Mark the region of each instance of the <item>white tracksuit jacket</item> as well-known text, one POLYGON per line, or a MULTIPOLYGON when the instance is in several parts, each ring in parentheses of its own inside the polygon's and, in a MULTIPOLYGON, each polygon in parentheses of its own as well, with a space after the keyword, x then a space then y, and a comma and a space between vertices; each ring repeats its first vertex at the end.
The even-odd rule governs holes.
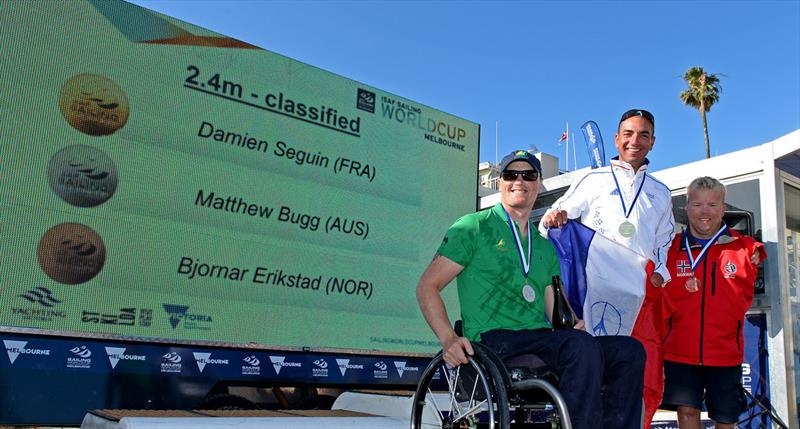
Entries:
MULTIPOLYGON (((635 174, 631 165, 615 158, 611 161, 611 165, 590 171, 587 175, 573 183, 566 193, 554 203, 547 213, 557 209, 566 211, 569 219, 580 218, 581 222, 598 232, 654 261, 655 265, 655 272, 660 273, 666 282, 671 278, 666 265, 667 255, 674 233, 674 220, 672 210, 671 193, 668 187, 647 173, 648 160, 635 174), (630 238, 622 236, 619 231, 619 225, 626 220, 614 177, 615 175, 626 207, 630 212, 627 220, 636 226, 636 233, 630 238), (631 205, 644 179, 644 183, 631 211, 631 205)), ((539 230, 546 238, 548 230, 540 223, 539 230)))

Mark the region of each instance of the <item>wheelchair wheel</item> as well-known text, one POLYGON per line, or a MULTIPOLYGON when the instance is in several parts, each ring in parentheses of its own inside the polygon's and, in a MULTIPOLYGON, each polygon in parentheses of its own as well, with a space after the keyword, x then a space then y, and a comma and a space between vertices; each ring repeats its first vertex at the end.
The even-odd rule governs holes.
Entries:
POLYGON ((451 369, 445 364, 441 352, 436 355, 422 374, 414 396, 411 417, 411 429, 452 429, 471 428, 508 429, 510 424, 508 396, 500 370, 479 348, 475 348, 475 355, 469 358, 469 363, 451 369))

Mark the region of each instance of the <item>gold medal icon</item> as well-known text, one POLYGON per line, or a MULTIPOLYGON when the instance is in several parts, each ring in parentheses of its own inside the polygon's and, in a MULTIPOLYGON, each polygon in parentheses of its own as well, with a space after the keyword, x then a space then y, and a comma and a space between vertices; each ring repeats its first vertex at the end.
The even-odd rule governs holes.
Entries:
POLYGON ((74 76, 65 82, 61 89, 59 101, 59 107, 66 121, 74 128, 86 134, 96 136, 110 135, 124 126, 128 119, 130 107, 126 94, 111 80, 105 76, 87 73, 74 76))

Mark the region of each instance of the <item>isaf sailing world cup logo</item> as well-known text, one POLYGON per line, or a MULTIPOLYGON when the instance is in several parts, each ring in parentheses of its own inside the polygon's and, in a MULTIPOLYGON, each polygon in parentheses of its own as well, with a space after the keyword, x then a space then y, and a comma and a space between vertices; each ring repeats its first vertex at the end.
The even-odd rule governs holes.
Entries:
POLYGON ((68 349, 74 356, 67 356, 66 363, 66 367, 70 368, 79 369, 87 369, 91 368, 92 364, 91 358, 92 354, 91 350, 85 345, 81 345, 68 349))
POLYGON ((92 354, 91 350, 89 349, 85 346, 76 346, 76 347, 69 349, 69 351, 82 358, 89 358, 92 354))
POLYGON ((182 359, 179 353, 175 352, 169 352, 166 354, 162 355, 162 359, 160 372, 165 373, 180 373, 182 370, 182 359))
POLYGON ((182 359, 180 355, 176 352, 170 352, 162 356, 164 360, 173 364, 177 364, 182 362, 182 359))
POLYGON ((366 111, 370 113, 374 113, 375 109, 376 94, 373 92, 359 88, 358 87, 357 94, 357 103, 356 107, 361 110, 366 111))

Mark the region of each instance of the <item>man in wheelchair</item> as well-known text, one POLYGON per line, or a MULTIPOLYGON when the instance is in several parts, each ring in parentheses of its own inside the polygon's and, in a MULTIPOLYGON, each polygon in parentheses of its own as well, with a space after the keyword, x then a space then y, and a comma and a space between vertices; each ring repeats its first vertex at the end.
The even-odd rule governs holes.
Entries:
POLYGON ((552 276, 561 274, 554 247, 533 228, 529 218, 541 184, 541 166, 539 160, 526 151, 515 151, 503 158, 499 186, 502 201, 491 209, 467 215, 456 221, 447 232, 433 260, 422 275, 417 288, 417 296, 422 313, 441 343, 445 362, 452 367, 469 363, 467 356, 475 353, 471 342, 482 343, 504 360, 524 354, 535 354, 559 375, 559 391, 565 400, 573 428, 635 429, 641 426, 643 377, 645 352, 638 340, 625 336, 593 337, 585 331, 583 321, 579 321, 575 329, 553 330, 549 319, 555 299, 550 285, 552 276), (440 292, 456 277, 464 336, 459 336, 451 325, 440 292))

